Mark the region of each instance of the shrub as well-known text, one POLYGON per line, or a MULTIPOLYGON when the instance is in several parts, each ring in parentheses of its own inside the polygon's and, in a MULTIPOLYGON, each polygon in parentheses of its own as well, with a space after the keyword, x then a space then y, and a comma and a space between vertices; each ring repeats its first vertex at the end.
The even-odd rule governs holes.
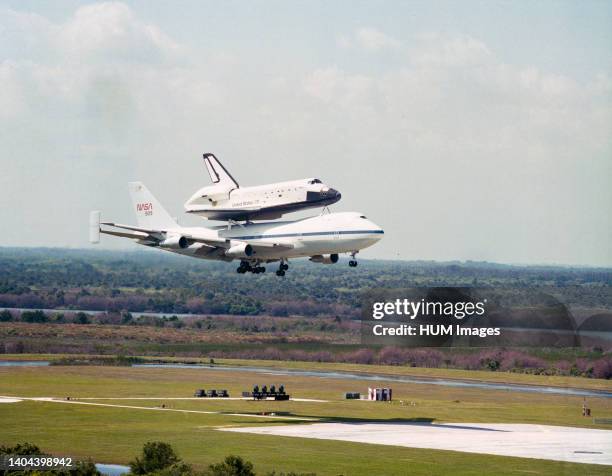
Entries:
POLYGON ((37 446, 33 444, 28 442, 23 442, 25 443, 20 443, 12 447, 8 446, 0 445, 0 454, 24 456, 33 455, 42 455, 44 454, 41 449, 37 446))
POLYGON ((592 372, 592 377, 595 378, 608 379, 612 378, 612 358, 603 358, 598 360, 593 363, 592 372))
POLYGON ((546 363, 542 359, 517 351, 505 351, 501 357, 502 360, 501 365, 501 370, 530 369, 542 368, 546 367, 546 363))
POLYGON ((575 361, 575 365, 572 367, 571 372, 572 375, 589 377, 592 375, 593 369, 591 362, 584 358, 577 358, 575 361))
MULTIPOLYGON (((34 470, 22 471, 7 471, 0 470, 0 475, 12 474, 33 475, 43 474, 47 476, 101 476, 101 473, 97 471, 95 465, 91 460, 85 461, 76 461, 76 463, 70 470, 48 470, 43 472, 39 472, 34 470)), ((44 452, 36 445, 28 442, 16 444, 14 447, 0 445, 0 455, 35 456, 51 456, 44 452)))
POLYGON ((79 324, 89 324, 89 318, 87 314, 83 312, 78 312, 75 317, 75 322, 79 324))
POLYGON ((33 311, 23 311, 21 314, 21 319, 23 322, 36 323, 43 323, 47 321, 47 316, 43 311, 39 310, 33 311))
POLYGON ((347 362, 354 362, 360 364, 373 364, 375 359, 375 353, 370 349, 359 349, 359 350, 349 353, 344 354, 343 360, 347 362))
POLYGON ((226 457, 222 463, 214 464, 209 466, 209 470, 205 474, 208 476, 255 476, 252 463, 244 460, 238 456, 231 455, 226 457))
POLYGON ((403 365, 409 361, 405 350, 394 347, 384 347, 379 353, 379 363, 387 365, 403 365))
POLYGON ((179 462, 174 464, 163 469, 152 472, 146 476, 192 476, 198 474, 193 472, 193 468, 189 465, 183 462, 179 462))
POLYGON ((12 321, 13 317, 10 311, 5 309, 0 312, 0 322, 8 322, 12 321))
POLYGON ((179 458, 170 444, 158 441, 156 442, 148 442, 143 446, 142 455, 129 463, 132 474, 143 475, 165 469, 179 462, 179 458))

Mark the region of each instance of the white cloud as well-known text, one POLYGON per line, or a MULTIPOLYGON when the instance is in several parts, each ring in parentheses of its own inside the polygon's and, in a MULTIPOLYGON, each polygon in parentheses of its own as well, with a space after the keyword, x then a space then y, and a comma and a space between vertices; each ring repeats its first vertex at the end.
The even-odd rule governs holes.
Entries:
POLYGON ((338 68, 333 67, 316 70, 304 79, 304 90, 313 97, 321 100, 327 102, 331 101, 336 98, 339 92, 337 87, 341 81, 343 82, 342 74, 338 68))
POLYGON ((336 208, 361 210, 388 229, 385 238, 369 256, 414 258, 611 263, 610 183, 612 81, 604 74, 585 82, 530 66, 508 65, 482 41, 465 35, 448 36, 430 33, 401 43, 369 27, 346 39, 346 44, 374 51, 397 49, 400 63, 382 70, 325 64, 287 68, 261 58, 221 51, 190 55, 188 46, 177 43, 157 26, 142 21, 123 3, 105 3, 80 7, 66 23, 53 23, 41 17, 17 13, 0 15, 1 27, 11 42, 0 46, 0 147, 3 172, 0 176, 0 221, 6 225, 0 244, 85 245, 86 213, 91 208, 102 208, 108 218, 131 220, 126 204, 125 181, 142 178, 176 214, 185 198, 207 179, 197 158, 204 149, 226 156, 239 179, 254 184, 265 176, 272 180, 319 174, 343 192, 343 199, 336 208), (385 193, 364 193, 375 181, 385 193))
POLYGON ((370 27, 363 27, 356 30, 352 35, 340 35, 336 37, 336 46, 341 49, 348 49, 357 46, 362 49, 371 52, 375 52, 386 49, 398 49, 402 46, 401 42, 374 28, 370 27))
POLYGON ((144 60, 148 61, 162 59, 177 52, 179 48, 177 44, 154 25, 145 23, 134 17, 133 13, 127 5, 117 2, 109 2, 84 6, 79 8, 71 20, 61 27, 58 39, 60 43, 59 48, 63 51, 80 59, 90 55, 100 55, 115 59, 144 60))
POLYGON ((374 28, 370 27, 365 27, 359 29, 356 33, 356 40, 360 46, 369 51, 377 51, 383 49, 394 49, 400 47, 401 43, 397 40, 374 28))
POLYGON ((347 49, 351 47, 352 46, 352 42, 350 38, 348 36, 344 35, 339 35, 336 39, 336 44, 339 48, 343 49, 347 49))
POLYGON ((435 65, 443 67, 460 66, 476 66, 486 64, 495 60, 489 49, 483 42, 469 36, 464 35, 448 36, 435 33, 423 34, 418 36, 419 42, 411 50, 411 59, 416 63, 421 63, 425 65, 435 65))

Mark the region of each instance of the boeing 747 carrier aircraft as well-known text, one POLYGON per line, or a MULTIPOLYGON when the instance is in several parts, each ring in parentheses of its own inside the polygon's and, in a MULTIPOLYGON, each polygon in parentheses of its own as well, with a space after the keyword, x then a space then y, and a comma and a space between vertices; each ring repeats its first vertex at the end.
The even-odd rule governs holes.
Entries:
POLYGON ((316 178, 312 178, 247 187, 240 187, 238 183, 213 154, 205 152, 203 159, 211 180, 213 184, 197 191, 184 205, 187 212, 199 215, 207 219, 218 220, 248 221, 253 220, 270 220, 279 218, 287 213, 310 208, 322 208, 340 200, 341 194, 336 190, 326 185, 316 178))
POLYGON ((238 273, 252 272, 256 274, 265 272, 265 263, 280 262, 276 274, 283 277, 288 269, 288 260, 293 258, 308 257, 315 263, 332 264, 338 261, 340 253, 350 253, 349 267, 358 266, 355 256, 360 250, 371 246, 380 240, 384 233, 382 229, 363 215, 355 212, 330 213, 294 221, 285 221, 238 224, 215 227, 180 227, 142 183, 130 182, 129 189, 137 220, 137 226, 126 225, 100 221, 101 212, 93 211, 90 215, 90 241, 98 244, 101 233, 135 240, 139 244, 197 258, 226 261, 239 260, 238 273))

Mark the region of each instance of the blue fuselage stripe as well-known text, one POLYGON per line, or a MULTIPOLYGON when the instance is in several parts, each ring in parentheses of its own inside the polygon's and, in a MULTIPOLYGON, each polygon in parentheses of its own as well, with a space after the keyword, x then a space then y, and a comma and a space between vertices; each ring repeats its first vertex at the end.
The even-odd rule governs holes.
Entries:
POLYGON ((384 230, 352 230, 350 231, 329 231, 315 232, 293 233, 279 234, 236 236, 226 236, 229 238, 243 240, 263 239, 274 238, 300 237, 309 236, 339 235, 362 234, 384 234, 384 230))

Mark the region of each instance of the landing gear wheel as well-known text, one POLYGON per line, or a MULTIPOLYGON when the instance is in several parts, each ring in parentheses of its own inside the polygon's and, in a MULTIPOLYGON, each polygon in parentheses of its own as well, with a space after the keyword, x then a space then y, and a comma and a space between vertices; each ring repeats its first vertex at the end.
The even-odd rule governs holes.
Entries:
POLYGON ((278 270, 276 271, 276 275, 279 276, 284 276, 286 271, 289 269, 289 265, 282 260, 281 259, 278 270))
POLYGON ((352 267, 357 267, 358 264, 356 259, 355 258, 355 257, 358 252, 359 251, 354 251, 350 253, 351 259, 349 262, 349 266, 352 267))
POLYGON ((237 273, 242 274, 246 273, 248 271, 252 271, 252 269, 249 263, 245 261, 241 261, 241 262, 238 268, 236 269, 237 273))

